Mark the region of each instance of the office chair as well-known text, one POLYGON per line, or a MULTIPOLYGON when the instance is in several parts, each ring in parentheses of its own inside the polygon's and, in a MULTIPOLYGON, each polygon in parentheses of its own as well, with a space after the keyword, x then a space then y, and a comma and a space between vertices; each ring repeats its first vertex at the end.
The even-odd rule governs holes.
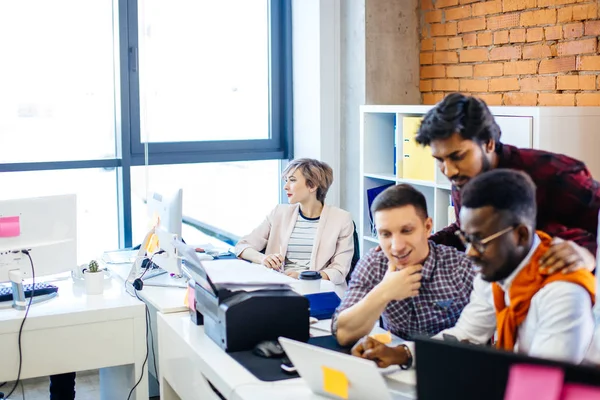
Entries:
POLYGON ((352 259, 350 268, 348 273, 346 277, 346 283, 349 283, 352 274, 354 270, 356 265, 360 259, 359 240, 358 234, 357 232, 356 225, 353 220, 354 230, 353 235, 354 249, 354 253, 352 259))

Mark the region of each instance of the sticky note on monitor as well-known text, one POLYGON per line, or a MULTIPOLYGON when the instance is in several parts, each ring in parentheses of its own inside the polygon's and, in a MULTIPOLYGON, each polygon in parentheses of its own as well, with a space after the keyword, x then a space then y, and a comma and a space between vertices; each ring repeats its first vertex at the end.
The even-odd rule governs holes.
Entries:
POLYGON ((566 384, 563 388, 561 400, 595 400, 600 399, 600 388, 591 386, 575 384, 566 384))
POLYGON ((344 399, 348 399, 348 395, 349 383, 347 378, 345 374, 338 370, 324 366, 322 366, 323 376, 323 390, 327 393, 338 397, 344 399))
POLYGON ((548 400, 560 400, 563 385, 564 373, 560 368, 526 364, 517 364, 510 367, 509 377, 506 388, 504 400, 520 400, 525 399, 548 400))
POLYGON ((20 216, 11 216, 9 217, 0 217, 0 238, 16 237, 20 236, 20 216))
POLYGON ((384 333, 374 334, 370 335, 370 337, 384 344, 389 344, 392 342, 392 338, 391 333, 392 332, 388 331, 384 333))

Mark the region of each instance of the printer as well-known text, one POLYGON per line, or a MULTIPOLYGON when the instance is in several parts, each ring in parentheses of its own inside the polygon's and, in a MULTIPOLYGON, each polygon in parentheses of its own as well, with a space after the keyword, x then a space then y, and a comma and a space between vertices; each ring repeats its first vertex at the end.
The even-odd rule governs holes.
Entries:
POLYGON ((192 321, 199 325, 204 325, 205 333, 222 348, 228 352, 251 350, 258 343, 265 340, 276 340, 280 336, 304 342, 309 340, 309 300, 290 289, 278 290, 254 290, 250 291, 230 289, 212 282, 200 264, 187 262, 182 268, 183 273, 189 278, 188 282, 193 293, 193 304, 190 304, 190 314, 192 321))

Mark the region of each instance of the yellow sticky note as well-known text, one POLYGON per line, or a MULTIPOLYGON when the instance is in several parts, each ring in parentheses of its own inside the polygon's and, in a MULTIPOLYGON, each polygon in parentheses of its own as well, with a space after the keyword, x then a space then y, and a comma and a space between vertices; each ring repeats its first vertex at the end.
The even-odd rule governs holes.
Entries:
POLYGON ((189 308, 189 296, 190 288, 188 287, 185 294, 184 301, 184 306, 188 308, 189 308))
POLYGON ((341 371, 324 366, 322 366, 323 376, 323 389, 326 393, 337 396, 343 399, 348 399, 348 395, 349 383, 347 378, 345 374, 341 371))
POLYGON ((151 229, 153 229, 159 226, 160 224, 160 217, 157 212, 154 212, 148 224, 148 230, 151 229))
POLYGON ((156 234, 152 234, 152 235, 148 241, 147 245, 146 246, 146 251, 151 254, 155 252, 157 249, 159 244, 158 237, 156 234))
POLYGON ((392 338, 391 333, 392 332, 388 331, 384 333, 374 334, 370 335, 370 337, 384 344, 389 344, 392 342, 392 338))

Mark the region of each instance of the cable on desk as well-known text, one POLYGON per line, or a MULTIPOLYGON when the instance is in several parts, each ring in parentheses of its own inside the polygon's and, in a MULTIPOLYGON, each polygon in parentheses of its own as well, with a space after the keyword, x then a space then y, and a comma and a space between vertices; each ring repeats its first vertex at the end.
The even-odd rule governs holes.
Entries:
POLYGON ((31 256, 27 250, 21 250, 21 253, 27 255, 30 261, 31 266, 32 270, 32 282, 31 295, 28 303, 26 309, 25 314, 19 329, 18 337, 19 359, 19 364, 17 378, 14 385, 8 395, 2 397, 2 399, 8 399, 13 393, 16 389, 19 384, 22 367, 22 347, 21 340, 23 327, 28 315, 29 310, 32 303, 35 291, 35 273, 34 264, 32 260, 31 256))
MULTIPOLYGON (((135 294, 139 301, 143 302, 145 306, 147 322, 147 326, 149 330, 150 334, 150 344, 153 350, 153 364, 155 371, 156 375, 158 381, 158 371, 156 363, 156 355, 154 350, 154 346, 153 333, 151 324, 150 319, 150 315, 148 307, 146 303, 139 296, 136 290, 135 294)), ((160 388, 160 382, 158 382, 158 385, 160 388)))
MULTIPOLYGON (((140 376, 138 380, 132 388, 129 393, 127 400, 130 400, 131 396, 133 392, 141 382, 144 372, 144 367, 145 367, 148 360, 149 352, 148 341, 149 317, 149 313, 148 308, 145 302, 142 303, 144 303, 146 314, 145 312, 146 326, 146 353, 144 361, 142 365, 142 370, 140 376)), ((141 301, 137 294, 137 291, 135 291, 135 296, 141 301)))

